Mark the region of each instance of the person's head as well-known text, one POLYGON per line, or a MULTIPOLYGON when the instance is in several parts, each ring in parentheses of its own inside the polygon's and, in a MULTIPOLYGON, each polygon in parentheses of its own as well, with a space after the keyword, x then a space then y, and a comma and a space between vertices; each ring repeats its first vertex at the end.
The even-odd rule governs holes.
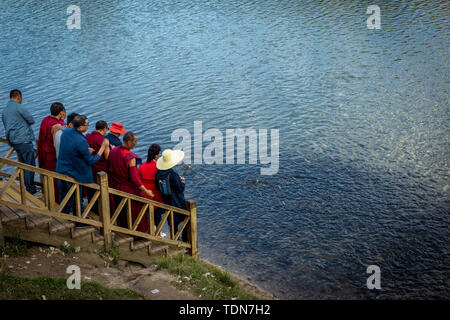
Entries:
POLYGON ((159 154, 161 150, 161 147, 157 144, 153 144, 149 147, 148 152, 147 162, 151 162, 153 160, 157 161, 159 157, 159 154))
POLYGON ((72 122, 75 129, 82 133, 87 132, 89 123, 87 117, 83 115, 76 115, 72 122))
POLYGON ((102 135, 104 136, 108 130, 108 126, 106 122, 102 120, 101 120, 96 123, 96 131, 97 131, 102 135))
POLYGON ((53 102, 50 108, 50 112, 52 116, 56 117, 56 118, 64 120, 66 115, 66 111, 64 106, 61 103, 57 102, 53 102))
POLYGON ((78 113, 74 113, 74 112, 70 114, 67 117, 67 124, 68 128, 73 128, 74 126, 73 121, 75 117, 79 115, 78 113))
POLYGON ((14 89, 10 91, 10 100, 14 101, 20 104, 22 103, 22 95, 21 91, 17 89, 14 89))
POLYGON ((129 131, 125 133, 125 134, 123 137, 123 145, 129 149, 130 149, 134 148, 137 144, 137 137, 133 132, 129 131))
POLYGON ((121 135, 126 133, 126 130, 120 122, 113 122, 109 128, 110 132, 115 136, 118 137, 121 135))

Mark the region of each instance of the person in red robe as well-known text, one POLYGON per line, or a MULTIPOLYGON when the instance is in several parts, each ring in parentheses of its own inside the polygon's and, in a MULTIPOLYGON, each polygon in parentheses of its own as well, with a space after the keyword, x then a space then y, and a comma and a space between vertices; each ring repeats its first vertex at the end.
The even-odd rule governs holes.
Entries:
MULTIPOLYGON (((138 172, 141 179, 145 187, 153 192, 155 198, 149 198, 152 200, 163 203, 163 199, 160 192, 157 188, 155 182, 155 175, 158 170, 156 166, 156 161, 158 160, 161 147, 157 144, 152 144, 148 150, 148 156, 147 161, 140 166, 138 172)), ((155 216, 155 225, 157 226, 161 220, 162 214, 164 211, 155 206, 154 208, 155 216)))
MULTIPOLYGON (((110 150, 109 145, 109 140, 104 137, 108 130, 108 126, 106 122, 101 120, 96 123, 96 130, 90 133, 86 134, 86 138, 88 142, 89 147, 96 153, 100 150, 103 144, 107 145, 106 146, 105 150, 100 159, 92 166, 92 170, 94 182, 97 182, 97 173, 102 171, 107 173, 107 158, 108 160, 110 150)), ((88 188, 84 188, 87 197, 89 202, 90 202, 95 192, 95 190, 88 188)), ((98 202, 96 202, 92 208, 92 212, 99 213, 98 206, 98 202)))
MULTIPOLYGON (((86 138, 88 142, 89 147, 93 149, 96 154, 105 142, 109 144, 107 140, 104 136, 108 130, 108 124, 104 121, 101 120, 96 123, 96 131, 86 134, 86 138)), ((107 172, 107 160, 109 156, 110 148, 106 148, 100 160, 95 163, 92 168, 93 173, 94 181, 97 181, 97 173, 102 171, 107 172)))
MULTIPOLYGON (((66 125, 64 121, 66 114, 64 106, 60 102, 56 102, 51 105, 50 110, 51 114, 43 119, 40 126, 39 134, 37 143, 38 161, 39 167, 48 170, 55 172, 57 159, 56 154, 56 150, 54 146, 54 133, 63 126, 66 125)), ((57 181, 58 180, 54 179, 55 200, 58 204, 59 199, 57 181)))
POLYGON ((38 139, 38 159, 39 167, 45 169, 52 171, 56 171, 56 160, 57 162, 56 152, 53 139, 52 130, 54 131, 62 126, 66 125, 64 121, 66 114, 64 106, 58 102, 54 102, 51 106, 50 110, 51 114, 43 119, 41 123, 40 128, 38 139))
MULTIPOLYGON (((130 151, 132 149, 137 145, 137 136, 132 132, 127 132, 123 138, 123 145, 116 147, 110 151, 107 163, 107 170, 109 187, 115 189, 143 197, 147 196, 153 199, 154 195, 153 192, 145 187, 138 175, 137 163, 142 160, 137 155, 130 151)), ((134 223, 142 207, 142 203, 134 201, 131 201, 132 223, 134 223)), ((125 205, 119 216, 118 225, 127 228, 127 210, 125 205)), ((114 213, 121 200, 121 197, 111 195, 110 200, 111 215, 114 213)), ((147 219, 143 218, 137 227, 137 231, 148 233, 149 229, 148 228, 147 219)))

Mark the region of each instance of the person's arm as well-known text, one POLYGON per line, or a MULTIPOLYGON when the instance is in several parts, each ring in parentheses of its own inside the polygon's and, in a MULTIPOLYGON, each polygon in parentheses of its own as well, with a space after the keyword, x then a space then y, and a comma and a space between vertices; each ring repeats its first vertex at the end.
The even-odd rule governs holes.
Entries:
POLYGON ((105 138, 102 143, 103 144, 105 144, 104 154, 106 161, 109 157, 109 155, 111 148, 110 150, 110 145, 109 140, 105 138))
POLYGON ((31 125, 35 122, 33 118, 24 106, 20 105, 17 109, 21 115, 29 125, 31 125))
POLYGON ((82 143, 77 143, 75 147, 76 147, 79 153, 81 154, 85 161, 88 165, 92 165, 96 163, 101 157, 102 152, 104 151, 100 149, 98 154, 93 155, 90 151, 87 141, 85 139, 80 142, 82 143))
POLYGON ((171 189, 177 193, 183 193, 185 189, 184 177, 182 180, 181 178, 174 170, 170 175, 170 177, 171 189))
POLYGON ((52 126, 51 129, 51 133, 53 137, 54 139, 55 137, 56 132, 60 130, 61 128, 61 124, 56 124, 52 126))
POLYGON ((147 189, 143 184, 140 178, 139 177, 137 168, 136 163, 136 159, 134 158, 129 162, 128 166, 129 168, 130 178, 134 185, 148 196, 152 198, 154 197, 154 195, 152 191, 147 189))

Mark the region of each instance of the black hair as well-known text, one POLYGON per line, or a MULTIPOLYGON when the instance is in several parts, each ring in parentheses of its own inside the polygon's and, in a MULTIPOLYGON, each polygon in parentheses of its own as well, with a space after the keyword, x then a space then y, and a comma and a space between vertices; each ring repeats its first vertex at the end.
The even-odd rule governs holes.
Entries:
POLYGON ((52 116, 57 116, 60 112, 65 111, 65 109, 63 105, 59 102, 55 102, 54 104, 53 102, 50 108, 50 112, 52 116))
POLYGON ((101 120, 97 122, 95 127, 96 129, 97 130, 108 129, 108 126, 106 122, 102 120, 101 120))
POLYGON ((157 154, 158 156, 161 150, 161 147, 157 144, 153 144, 149 147, 148 152, 147 163, 151 162, 155 157, 157 154))
POLYGON ((22 97, 22 95, 21 91, 17 89, 14 89, 10 91, 10 99, 16 99, 20 97, 22 97))
POLYGON ((123 137, 123 141, 124 143, 128 141, 133 141, 136 136, 133 132, 129 131, 125 133, 123 137))
POLYGON ((79 116, 79 114, 74 112, 70 114, 67 117, 67 124, 73 123, 74 118, 77 116, 79 116))
POLYGON ((77 129, 82 126, 83 126, 85 122, 87 119, 87 117, 83 115, 78 115, 76 116, 75 116, 72 122, 75 129, 77 129))

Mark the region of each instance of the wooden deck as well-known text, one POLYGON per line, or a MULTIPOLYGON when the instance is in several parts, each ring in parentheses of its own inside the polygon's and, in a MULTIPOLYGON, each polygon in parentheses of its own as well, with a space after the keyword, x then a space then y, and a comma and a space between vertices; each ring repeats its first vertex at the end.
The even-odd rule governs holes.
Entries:
POLYGON ((86 249, 107 251, 114 247, 119 247, 120 259, 142 263, 149 264, 157 257, 173 255, 186 251, 194 257, 198 256, 197 243, 196 208, 195 201, 187 201, 189 210, 183 210, 113 189, 108 187, 106 173, 99 173, 98 184, 82 184, 69 177, 14 161, 10 159, 13 153, 12 147, 5 157, 0 157, 0 212, 0 246, 5 237, 17 237, 24 240, 59 247, 66 241, 72 246, 79 246, 86 249), (81 196, 79 190, 80 186, 89 187, 95 191, 94 197, 83 208, 77 202, 76 213, 66 214, 62 212, 63 207, 74 193, 79 200, 81 196), (31 195, 25 189, 23 174, 25 170, 33 171, 41 176, 42 181, 40 198, 31 195), (73 183, 72 188, 60 204, 54 201, 54 179, 64 180, 73 183), (184 214, 185 221, 180 225, 180 230, 175 234, 172 222, 174 213, 184 214), (135 221, 132 221, 131 200, 143 203, 142 209, 135 221), (110 212, 109 203, 109 193, 121 198, 120 204, 115 212, 110 212), (154 224, 154 216, 155 206, 160 207, 166 210, 159 225, 154 224), (146 233, 137 231, 137 227, 142 219, 147 219, 150 230, 146 233), (119 215, 127 215, 128 227, 117 225, 119 215), (185 242, 180 240, 181 232, 186 228, 189 240, 185 242), (161 232, 167 223, 169 231, 168 237, 162 237, 161 232), (92 212, 95 203, 98 207, 99 213, 92 212), (5 172, 7 167, 14 169, 12 174, 5 172), (76 227, 76 223, 84 225, 76 227))

